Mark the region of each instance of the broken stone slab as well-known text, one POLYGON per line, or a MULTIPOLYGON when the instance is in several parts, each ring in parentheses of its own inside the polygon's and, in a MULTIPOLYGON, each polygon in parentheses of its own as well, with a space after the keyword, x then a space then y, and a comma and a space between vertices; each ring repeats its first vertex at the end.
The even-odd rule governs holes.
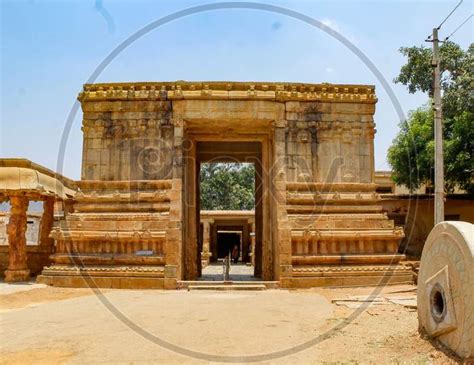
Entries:
POLYGON ((407 308, 416 309, 417 307, 417 300, 416 296, 411 296, 413 297, 387 297, 386 299, 390 302, 394 304, 401 305, 407 308))
POLYGON ((341 298, 332 300, 332 304, 333 303, 337 305, 342 305, 352 309, 356 309, 365 304, 363 303, 368 303, 367 307, 372 306, 381 305, 385 305, 394 304, 403 306, 407 308, 416 309, 417 307, 417 301, 416 296, 412 295, 408 296, 374 296, 376 297, 370 296, 353 296, 346 298, 341 298))
POLYGON ((384 305, 388 304, 384 298, 379 296, 367 296, 361 295, 363 296, 351 296, 347 298, 341 298, 332 300, 332 303, 340 306, 344 306, 351 309, 357 309, 363 306, 368 308, 369 307, 380 305, 384 305))
POLYGON ((364 295, 360 295, 358 296, 350 296, 346 298, 338 298, 333 300, 333 302, 381 302, 386 300, 383 297, 379 296, 364 295))

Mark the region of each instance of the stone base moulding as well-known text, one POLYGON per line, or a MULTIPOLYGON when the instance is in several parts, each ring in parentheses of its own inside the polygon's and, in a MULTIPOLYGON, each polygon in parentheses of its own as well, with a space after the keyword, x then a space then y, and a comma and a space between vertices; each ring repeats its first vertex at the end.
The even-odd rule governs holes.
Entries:
POLYGON ((5 272, 5 279, 4 277, 5 282, 17 282, 28 281, 30 278, 30 270, 28 269, 23 269, 13 270, 7 269, 5 272))
POLYGON ((101 288, 128 289, 164 289, 165 285, 164 271, 164 267, 95 267, 91 266, 87 267, 79 268, 71 266, 62 266, 55 266, 44 268, 42 275, 38 276, 37 281, 44 284, 60 287, 78 287, 101 288))
POLYGON ((298 288, 321 287, 342 287, 365 286, 408 284, 413 282, 413 273, 410 268, 402 265, 384 266, 368 266, 363 265, 359 266, 310 266, 293 268, 292 277, 284 280, 281 286, 288 287, 298 288))

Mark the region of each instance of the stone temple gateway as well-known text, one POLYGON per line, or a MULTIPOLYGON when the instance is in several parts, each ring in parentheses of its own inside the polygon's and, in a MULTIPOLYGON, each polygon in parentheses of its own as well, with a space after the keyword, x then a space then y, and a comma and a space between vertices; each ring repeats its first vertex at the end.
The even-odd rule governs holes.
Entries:
POLYGON ((50 233, 55 242, 51 265, 45 268, 38 280, 56 286, 84 286, 91 278, 98 287, 139 288, 177 288, 181 280, 194 280, 201 275, 201 248, 199 242, 199 171, 201 162, 254 162, 256 170, 255 245, 255 275, 266 281, 277 281, 281 287, 339 286, 408 282, 412 279, 410 269, 398 264, 403 257, 397 249, 404 232, 383 214, 374 182, 374 115, 376 100, 373 86, 318 84, 246 82, 169 82, 88 84, 79 95, 83 113, 83 156, 81 181, 74 182, 75 195, 68 202, 69 210, 65 217, 50 233))

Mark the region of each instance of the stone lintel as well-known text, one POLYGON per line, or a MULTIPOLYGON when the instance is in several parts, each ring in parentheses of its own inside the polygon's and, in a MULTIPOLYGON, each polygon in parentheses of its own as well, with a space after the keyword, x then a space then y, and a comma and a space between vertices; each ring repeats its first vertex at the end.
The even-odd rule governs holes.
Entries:
POLYGON ((352 85, 323 83, 319 84, 289 83, 259 82, 236 82, 226 81, 210 82, 206 81, 198 82, 178 81, 174 82, 146 82, 85 84, 83 90, 77 98, 82 102, 93 100, 165 100, 196 99, 257 100, 270 100, 283 102, 288 101, 323 101, 353 103, 376 103, 375 89, 374 85, 352 85))

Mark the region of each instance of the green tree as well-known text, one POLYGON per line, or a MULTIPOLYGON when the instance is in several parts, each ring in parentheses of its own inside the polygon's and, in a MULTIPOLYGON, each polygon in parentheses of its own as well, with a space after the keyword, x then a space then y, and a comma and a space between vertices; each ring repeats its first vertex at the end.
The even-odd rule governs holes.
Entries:
MULTIPOLYGON (((440 47, 440 56, 443 120, 444 154, 446 191, 452 191, 456 185, 469 192, 474 194, 474 123, 473 119, 474 101, 473 89, 474 81, 474 44, 465 51, 453 42, 445 42, 440 47)), ((434 152, 433 113, 430 107, 424 106, 409 114, 408 120, 400 124, 400 131, 389 150, 388 155, 388 162, 392 166, 394 174, 394 181, 411 189, 415 189, 424 183, 432 183, 434 176, 434 152)), ((433 92, 433 69, 431 64, 432 54, 431 48, 419 47, 404 47, 399 50, 407 59, 407 63, 402 67, 399 75, 395 78, 394 82, 406 85, 410 93, 425 92, 431 97, 433 92)))
POLYGON ((255 203, 255 170, 253 164, 243 163, 205 163, 201 165, 200 178, 201 202, 201 209, 206 210, 249 210, 254 209, 255 203))

